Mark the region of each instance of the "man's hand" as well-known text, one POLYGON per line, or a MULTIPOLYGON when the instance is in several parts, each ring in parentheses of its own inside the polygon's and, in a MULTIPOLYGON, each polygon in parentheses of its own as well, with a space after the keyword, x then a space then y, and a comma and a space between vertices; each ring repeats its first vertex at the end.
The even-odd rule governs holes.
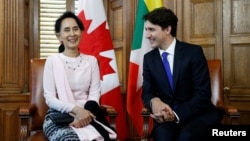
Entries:
POLYGON ((172 110, 171 107, 163 102, 158 98, 153 98, 151 101, 151 106, 153 114, 151 114, 151 117, 155 119, 156 121, 160 123, 165 122, 171 122, 175 120, 175 115, 172 110))

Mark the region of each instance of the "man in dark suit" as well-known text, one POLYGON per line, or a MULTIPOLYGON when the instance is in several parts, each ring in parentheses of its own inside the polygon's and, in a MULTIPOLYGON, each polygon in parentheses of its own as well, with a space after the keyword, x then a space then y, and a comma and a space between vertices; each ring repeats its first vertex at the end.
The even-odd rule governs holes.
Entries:
POLYGON ((178 19, 174 13, 169 9, 162 7, 154 10, 144 16, 145 24, 145 31, 146 37, 149 41, 153 49, 153 50, 145 54, 143 64, 143 86, 142 99, 145 107, 152 110, 152 116, 154 119, 154 125, 151 136, 157 141, 203 141, 202 137, 211 132, 212 127, 220 123, 222 116, 220 112, 215 107, 211 102, 211 90, 209 72, 207 62, 202 49, 200 46, 183 42, 176 39, 176 32, 178 19), (172 80, 168 79, 161 56, 164 51, 168 53, 167 59, 170 66, 172 80), (173 86, 172 88, 169 81, 172 81, 173 86))

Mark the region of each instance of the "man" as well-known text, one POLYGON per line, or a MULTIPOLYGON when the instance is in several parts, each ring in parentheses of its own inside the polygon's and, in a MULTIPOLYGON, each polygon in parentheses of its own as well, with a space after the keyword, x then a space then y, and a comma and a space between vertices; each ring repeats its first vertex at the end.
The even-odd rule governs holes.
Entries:
POLYGON ((207 62, 202 49, 200 46, 183 42, 176 39, 176 34, 178 18, 171 10, 164 7, 154 9, 143 17, 145 21, 146 38, 148 39, 153 49, 153 50, 145 54, 143 64, 143 86, 142 99, 145 107, 152 110, 152 116, 154 119, 154 126, 151 134, 155 141, 202 141, 206 134, 211 132, 211 128, 220 123, 222 116, 220 112, 215 107, 211 102, 211 90, 209 72, 207 62), (163 61, 164 58, 168 61, 170 67, 170 71, 166 73, 163 61), (162 57, 163 52, 168 52, 167 56, 162 57))

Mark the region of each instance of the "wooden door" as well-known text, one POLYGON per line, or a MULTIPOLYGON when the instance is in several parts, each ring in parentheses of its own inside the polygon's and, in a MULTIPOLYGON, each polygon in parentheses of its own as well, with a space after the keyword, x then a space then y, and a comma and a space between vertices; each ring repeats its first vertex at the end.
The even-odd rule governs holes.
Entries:
POLYGON ((183 41, 196 44, 201 45, 205 53, 207 59, 212 59, 217 58, 222 59, 222 4, 222 0, 183 0, 183 18, 182 25, 183 23, 182 37, 183 41))
POLYGON ((134 1, 114 0, 104 0, 104 4, 107 11, 107 16, 111 34, 115 52, 117 64, 119 78, 122 92, 123 96, 126 97, 127 81, 127 76, 129 60, 129 55, 131 48, 131 44, 132 36, 131 36, 134 23, 134 20, 135 16, 131 13, 134 13, 135 9, 133 7, 136 2, 134 1))
POLYGON ((180 2, 181 1, 183 5, 177 5, 177 15, 180 10, 179 17, 182 24, 183 24, 180 37, 185 41, 201 45, 205 53, 207 59, 221 59, 223 64, 224 92, 225 98, 225 102, 238 108, 241 114, 240 124, 250 124, 250 79, 249 75, 250 71, 250 54, 249 56, 250 48, 250 0, 182 0, 176 1, 180 2))
POLYGON ((224 70, 224 91, 227 97, 230 104, 234 105, 240 109, 241 114, 240 123, 243 124, 250 124, 250 64, 250 17, 250 0, 224 0, 223 3, 223 48, 224 70))

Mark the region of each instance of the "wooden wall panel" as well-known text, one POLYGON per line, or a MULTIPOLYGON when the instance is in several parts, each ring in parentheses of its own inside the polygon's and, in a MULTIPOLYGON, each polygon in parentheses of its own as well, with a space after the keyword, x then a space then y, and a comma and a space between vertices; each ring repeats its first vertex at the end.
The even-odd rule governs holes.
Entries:
POLYGON ((18 114, 17 115, 16 108, 6 108, 2 110, 3 121, 5 121, 3 125, 4 132, 3 133, 3 139, 7 139, 11 141, 16 141, 18 139, 17 136, 13 136, 13 132, 17 133, 17 128, 12 128, 17 126, 15 125, 18 125, 17 118, 16 118, 18 114))
POLYGON ((19 131, 18 127, 19 123, 18 112, 19 107, 22 106, 27 105, 29 98, 28 94, 8 94, 3 95, 0 95, 0 136, 0 141, 17 141, 18 139, 18 135, 19 131))
POLYGON ((131 27, 127 26, 128 20, 126 17, 127 13, 127 5, 128 1, 118 0, 104 0, 105 5, 107 10, 108 20, 110 26, 110 30, 114 47, 117 61, 118 72, 122 94, 126 94, 127 80, 128 60, 129 60, 127 52, 130 50, 129 39, 128 37, 130 28, 131 27))
MULTIPOLYGON (((128 78, 129 60, 132 41, 132 38, 134 26, 135 13, 136 9, 136 5, 137 1, 131 0, 104 0, 104 3, 107 10, 108 20, 110 27, 111 34, 115 52, 118 70, 119 79, 123 97, 123 103, 125 112, 126 110, 126 100, 127 84, 128 78)), ((134 135, 134 129, 127 115, 126 114, 127 119, 129 138, 128 140, 134 140, 134 139, 136 135, 134 135)))
POLYGON ((241 112, 241 119, 240 124, 246 124, 250 125, 250 121, 249 117, 250 113, 250 76, 249 78, 250 71, 249 67, 250 63, 250 57, 248 52, 250 51, 250 19, 245 17, 250 17, 250 1, 244 0, 224 0, 223 7, 223 15, 228 15, 223 17, 223 37, 224 67, 224 83, 225 93, 228 99, 228 102, 232 104, 237 106, 241 112))
POLYGON ((207 58, 207 59, 211 59, 218 58, 222 59, 222 16, 222 1, 220 0, 183 0, 184 5, 183 16, 178 18, 183 18, 183 29, 182 33, 183 39, 184 41, 200 45, 202 46, 207 58))
POLYGON ((1 44, 0 45, 0 141, 16 141, 18 138, 18 133, 19 129, 17 128, 19 123, 18 116, 18 111, 19 107, 23 105, 27 105, 29 98, 26 93, 28 92, 28 85, 29 75, 28 77, 29 67, 30 50, 29 43, 30 29, 29 13, 30 15, 29 6, 29 0, 0 0, 0 40, 1 44))
POLYGON ((250 124, 249 116, 250 114, 250 76, 249 78, 250 71, 249 67, 250 63, 250 56, 248 55, 250 44, 250 19, 245 17, 250 17, 250 1, 244 0, 177 0, 184 5, 177 6, 177 11, 183 11, 180 17, 183 21, 182 39, 187 42, 198 44, 202 46, 207 59, 221 59, 223 67, 224 89, 225 102, 238 108, 241 114, 240 124, 250 124))
MULTIPOLYGON (((0 25, 4 25, 4 1, 0 1, 0 25)), ((3 68, 4 66, 3 64, 5 60, 4 61, 3 52, 3 44, 0 44, 0 68, 3 68)), ((0 41, 3 41, 4 37, 3 34, 4 36, 4 26, 0 26, 0 34, 1 32, 0 37, 0 41)), ((3 72, 5 71, 2 69, 0 69, 0 78, 2 78, 4 74, 3 72)), ((2 79, 0 79, 0 89, 2 86, 2 79)))
POLYGON ((1 67, 2 69, 0 85, 0 94, 13 93, 19 93, 23 90, 25 78, 26 74, 24 70, 25 68, 25 46, 24 41, 25 33, 24 26, 25 28, 24 21, 24 10, 25 6, 24 0, 3 0, 2 3, 4 7, 3 15, 2 32, 0 51, 2 55, 1 58, 1 63, 2 61, 1 67))

